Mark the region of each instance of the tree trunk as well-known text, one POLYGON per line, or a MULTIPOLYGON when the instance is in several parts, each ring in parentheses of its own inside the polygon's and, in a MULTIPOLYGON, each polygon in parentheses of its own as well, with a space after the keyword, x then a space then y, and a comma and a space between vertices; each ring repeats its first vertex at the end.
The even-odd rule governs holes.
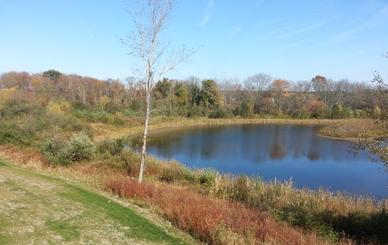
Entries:
POLYGON ((146 150, 147 141, 148 131, 148 127, 150 114, 151 100, 151 93, 149 90, 146 95, 146 106, 145 121, 144 126, 143 143, 141 155, 140 169, 139 174, 138 182, 141 183, 143 180, 144 170, 145 166, 146 150))

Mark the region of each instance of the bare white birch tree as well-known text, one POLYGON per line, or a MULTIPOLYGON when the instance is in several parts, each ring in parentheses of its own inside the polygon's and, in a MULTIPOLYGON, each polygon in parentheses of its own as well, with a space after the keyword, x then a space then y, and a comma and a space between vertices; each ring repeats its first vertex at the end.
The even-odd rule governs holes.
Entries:
POLYGON ((152 92, 158 80, 162 78, 165 74, 174 69, 180 63, 184 61, 187 57, 185 50, 177 53, 173 52, 168 44, 162 42, 162 34, 168 24, 169 18, 175 5, 175 0, 130 0, 130 15, 132 22, 132 30, 128 38, 125 42, 128 46, 130 50, 130 55, 135 58, 140 66, 139 71, 144 88, 145 94, 145 115, 143 139, 141 154, 140 168, 138 181, 141 183, 143 179, 145 164, 147 142, 149 119, 150 121, 152 92))

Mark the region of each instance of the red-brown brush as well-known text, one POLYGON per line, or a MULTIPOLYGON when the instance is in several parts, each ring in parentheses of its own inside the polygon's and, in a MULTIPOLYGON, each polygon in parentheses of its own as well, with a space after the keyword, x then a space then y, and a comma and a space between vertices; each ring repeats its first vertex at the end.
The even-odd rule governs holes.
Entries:
POLYGON ((161 183, 148 183, 140 184, 130 179, 110 180, 106 185, 109 190, 122 197, 131 198, 142 201, 157 208, 163 215, 179 228, 192 234, 204 242, 215 243, 216 235, 218 230, 221 226, 225 227, 233 232, 243 236, 252 235, 256 243, 268 242, 272 244, 326 244, 326 241, 319 240, 314 233, 307 233, 289 226, 283 223, 277 222, 263 213, 248 208, 241 204, 235 203, 225 200, 203 195, 185 188, 161 183))

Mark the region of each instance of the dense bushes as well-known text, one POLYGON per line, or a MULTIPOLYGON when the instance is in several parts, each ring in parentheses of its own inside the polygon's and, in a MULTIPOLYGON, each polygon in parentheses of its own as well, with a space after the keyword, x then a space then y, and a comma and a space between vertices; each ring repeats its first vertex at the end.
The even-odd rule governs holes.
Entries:
POLYGON ((86 160, 90 160, 94 154, 95 148, 94 144, 90 139, 85 133, 81 132, 73 135, 69 140, 63 139, 65 138, 55 137, 44 141, 41 147, 42 152, 48 161, 48 162, 52 164, 63 165, 67 165, 75 161, 86 160))
POLYGON ((0 108, 0 144, 11 144, 29 146, 36 144, 40 144, 41 140, 53 133, 57 134, 59 133, 66 134, 83 131, 91 135, 91 131, 90 126, 71 115, 71 106, 68 102, 60 101, 49 101, 46 106, 44 102, 40 103, 36 101, 30 101, 27 97, 19 100, 11 99, 6 102, 3 107, 0 108))
POLYGON ((189 117, 202 117, 206 115, 206 113, 207 113, 205 108, 195 105, 190 107, 189 108, 187 115, 189 117))
POLYGON ((48 123, 45 119, 45 112, 44 107, 38 104, 24 100, 18 101, 11 99, 4 103, 4 107, 1 107, 0 116, 0 144, 11 144, 27 146, 31 145, 37 138, 37 133, 42 130, 47 128, 48 123))
POLYGON ((358 115, 354 115, 353 111, 350 108, 346 107, 345 108, 340 104, 335 104, 331 109, 329 115, 330 113, 330 118, 334 119, 347 118, 351 118, 358 115))
POLYGON ((27 115, 34 115, 38 116, 43 114, 45 110, 44 106, 41 105, 36 103, 35 101, 31 101, 22 99, 21 100, 9 99, 4 105, 1 111, 1 115, 6 118, 13 118, 22 116, 27 115))
POLYGON ((74 115, 79 118, 89 121, 89 122, 98 123, 98 122, 103 123, 111 124, 119 126, 124 125, 125 121, 124 116, 120 113, 116 113, 114 114, 103 111, 99 111, 81 110, 74 110, 74 115))
POLYGON ((193 182, 195 179, 195 174, 190 170, 180 164, 175 162, 171 162, 164 166, 163 167, 160 174, 159 175, 159 180, 165 182, 170 183, 189 182, 193 182))
POLYGON ((28 146, 32 144, 36 137, 35 133, 23 124, 18 123, 14 121, 0 121, 0 144, 12 144, 17 145, 28 146))
POLYGON ((117 139, 107 139, 100 142, 97 147, 97 151, 100 153, 105 154, 115 155, 120 154, 123 150, 125 148, 126 144, 125 140, 121 138, 117 139))
POLYGON ((217 119, 220 118, 229 118, 233 117, 233 115, 229 110, 221 108, 217 108, 216 110, 210 113, 209 118, 217 119))
POLYGON ((237 106, 234 111, 233 110, 234 115, 238 116, 247 117, 251 117, 255 114, 253 113, 254 105, 251 101, 247 100, 243 100, 240 105, 237 106))

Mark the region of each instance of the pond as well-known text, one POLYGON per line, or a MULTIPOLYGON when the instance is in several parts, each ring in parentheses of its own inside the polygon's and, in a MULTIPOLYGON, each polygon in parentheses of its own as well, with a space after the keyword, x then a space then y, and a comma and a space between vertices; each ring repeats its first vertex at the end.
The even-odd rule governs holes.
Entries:
POLYGON ((276 180, 286 181, 291 179, 296 187, 303 188, 317 189, 322 188, 333 192, 340 191, 355 195, 365 195, 381 199, 388 198, 388 170, 380 163, 370 160, 365 152, 354 155, 351 142, 322 137, 317 134, 318 126, 280 125, 235 125, 233 126, 225 126, 179 129, 158 132, 153 134, 148 146, 148 153, 164 160, 176 160, 191 168, 211 168, 223 173, 227 173, 236 175, 243 174, 251 176, 259 176, 266 181, 276 180))

